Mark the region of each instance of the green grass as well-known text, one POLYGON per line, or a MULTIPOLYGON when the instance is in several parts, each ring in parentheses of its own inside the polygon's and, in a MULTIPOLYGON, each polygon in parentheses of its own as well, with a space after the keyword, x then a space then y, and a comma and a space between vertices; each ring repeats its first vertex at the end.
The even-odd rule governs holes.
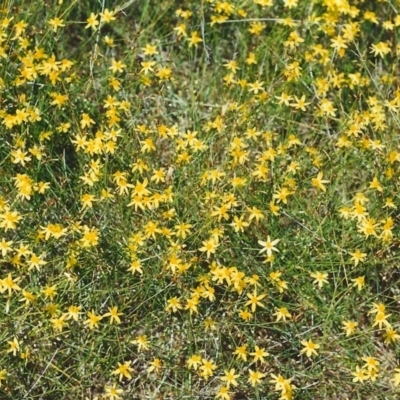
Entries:
POLYGON ((1 42, 0 181, 0 399, 13 399, 328 399, 396 399, 399 395, 399 318, 398 227, 399 117, 400 99, 396 66, 399 61, 397 2, 357 2, 351 7, 340 1, 297 2, 238 1, 121 1, 29 2, 5 1, 0 21, 1 42), (320 347, 308 358, 304 343, 311 340, 320 347), (264 362, 254 358, 255 345, 269 353, 264 362), (275 241, 272 257, 261 251, 267 241, 275 241), (171 299, 178 298, 181 306, 174 312, 167 307, 171 299), (342 325, 348 320, 357 324, 349 336, 342 325), (303 40, 291 45, 288 41, 293 31, 303 40), (246 360, 234 352, 247 344, 246 360), (264 295, 252 310, 250 297, 264 295), (99 24, 86 28, 92 12, 99 24), (277 311, 287 309, 286 320, 277 318, 277 311), (101 318, 92 327, 89 312, 101 318), (358 250, 365 255, 356 263, 353 254, 358 250), (57 16, 61 25, 54 31, 51 24, 57 16), (116 20, 99 22, 101 13, 116 20), (357 368, 362 368, 361 381, 354 379, 357 368), (365 285, 358 288, 355 280, 363 276, 365 285), (80 307, 75 321, 70 306, 80 307), (346 47, 334 49, 342 36, 346 47), (187 224, 185 234, 178 234, 180 224, 187 224), (201 357, 197 367, 190 366, 195 356, 201 357), (386 307, 379 314, 374 310, 380 303, 386 307), (282 383, 275 385, 272 375, 281 377, 282 383), (207 374, 209 360, 216 368, 207 374), (237 377, 225 379, 231 369, 237 377), (178 35, 183 23, 187 34, 178 35), (120 320, 109 317, 116 310, 120 320), (389 331, 394 340, 383 339, 389 331))

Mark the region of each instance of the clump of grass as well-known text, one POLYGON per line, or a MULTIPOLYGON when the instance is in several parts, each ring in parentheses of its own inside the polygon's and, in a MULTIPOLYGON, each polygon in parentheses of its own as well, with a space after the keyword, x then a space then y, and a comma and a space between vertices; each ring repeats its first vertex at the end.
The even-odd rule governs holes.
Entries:
POLYGON ((6 399, 175 399, 293 399, 398 398, 400 370, 396 356, 399 344, 398 216, 399 128, 400 93, 397 80, 399 15, 397 3, 373 2, 270 0, 221 1, 109 2, 40 2, 8 1, 1 11, 0 140, 1 191, 0 196, 0 307, 1 339, 0 396, 6 399))

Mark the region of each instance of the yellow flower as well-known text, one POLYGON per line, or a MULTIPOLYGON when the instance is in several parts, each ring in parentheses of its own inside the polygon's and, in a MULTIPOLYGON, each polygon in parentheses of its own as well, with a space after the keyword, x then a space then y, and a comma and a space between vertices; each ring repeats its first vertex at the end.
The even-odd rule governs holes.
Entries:
POLYGON ((156 55, 160 53, 157 51, 157 47, 155 45, 147 44, 142 50, 145 56, 146 55, 156 55))
POLYGON ((317 272, 315 273, 311 273, 310 276, 316 279, 312 282, 315 284, 318 284, 319 288, 323 288, 321 287, 325 284, 323 283, 328 283, 327 276, 328 278, 328 274, 326 273, 317 272))
POLYGON ((134 369, 130 367, 131 363, 131 361, 127 361, 123 363, 124 364, 118 362, 118 368, 112 372, 112 375, 119 375, 119 381, 122 381, 123 377, 127 378, 128 379, 132 379, 132 377, 131 373, 133 370, 134 369))
POLYGON ((48 22, 48 23, 52 28, 54 32, 57 32, 57 30, 59 27, 63 27, 66 25, 62 23, 65 21, 57 17, 53 19, 50 19, 48 22))
POLYGON ((312 185, 317 188, 323 191, 324 192, 326 192, 326 186, 323 184, 328 183, 331 181, 321 179, 323 178, 323 172, 319 172, 316 178, 312 178, 312 185))
POLYGON ((118 61, 112 58, 111 65, 109 68, 114 74, 118 72, 123 72, 123 71, 126 67, 126 63, 125 65, 122 61, 118 61))
POLYGON ((258 371, 254 371, 251 369, 249 369, 249 376, 248 380, 253 387, 257 385, 255 384, 261 383, 261 379, 265 377, 267 375, 258 371))
POLYGON ((277 322, 281 320, 281 319, 285 322, 286 322, 286 318, 291 318, 292 316, 288 311, 286 307, 280 307, 282 308, 277 308, 275 313, 272 315, 276 315, 277 318, 276 319, 277 322))
POLYGON ((260 250, 260 253, 262 253, 265 251, 266 251, 268 256, 272 256, 272 251, 280 252, 279 251, 278 249, 274 247, 278 242, 279 244, 280 239, 276 239, 272 241, 271 240, 269 234, 267 237, 267 241, 263 241, 259 240, 258 243, 259 244, 264 247, 260 250))
POLYGON ((147 372, 149 373, 154 371, 158 373, 159 373, 162 367, 162 363, 160 359, 158 358, 154 358, 152 362, 150 362, 150 366, 147 368, 147 372))
POLYGON ((16 337, 13 337, 15 338, 11 341, 6 342, 10 345, 10 347, 7 351, 7 353, 12 353, 14 357, 16 354, 20 349, 19 343, 16 337))
POLYGON ((348 336, 352 335, 355 331, 358 325, 358 323, 356 322, 347 320, 342 323, 343 327, 341 328, 346 332, 346 336, 348 336))
POLYGON ((113 384, 113 386, 105 386, 104 391, 105 389, 105 397, 106 395, 109 400, 117 400, 121 399, 120 395, 122 395, 124 391, 121 389, 116 387, 116 384, 113 384))
POLYGON ((360 276, 352 280, 353 283, 354 284, 352 285, 357 287, 359 291, 364 287, 365 283, 365 278, 364 276, 360 276))
POLYGON ((199 248, 199 251, 206 252, 207 254, 207 258, 209 258, 211 254, 215 254, 216 250, 216 249, 218 246, 218 241, 217 241, 213 238, 211 238, 207 240, 202 242, 203 246, 204 247, 199 248))
POLYGON ((351 256, 354 261, 355 266, 357 266, 359 262, 364 262, 365 259, 367 255, 366 253, 362 253, 361 251, 357 249, 354 253, 350 253, 351 256))
POLYGON ((1 386, 1 382, 2 380, 6 380, 7 372, 7 370, 6 369, 2 369, 1 371, 0 369, 0 388, 1 386))
POLYGON ((132 340, 131 343, 137 345, 138 349, 138 351, 144 350, 148 350, 149 348, 149 343, 146 335, 140 335, 135 338, 137 339, 132 340))
POLYGON ((93 310, 90 312, 88 312, 88 319, 83 322, 85 326, 86 325, 89 325, 89 329, 92 330, 98 327, 98 323, 100 322, 103 317, 99 315, 96 315, 94 311, 93 310))
POLYGON ((255 312, 257 306, 264 308, 266 307, 259 301, 262 300, 265 296, 266 298, 266 294, 257 295, 256 291, 255 290, 253 294, 249 293, 247 293, 247 296, 250 300, 246 302, 245 306, 250 305, 251 305, 251 308, 252 312, 255 312))
POLYGON ((367 371, 366 371, 358 366, 356 366, 356 371, 351 373, 354 376, 353 381, 354 382, 362 382, 368 379, 368 376, 367 371))
POLYGON ((301 343, 304 347, 300 352, 300 354, 304 354, 305 353, 307 357, 311 357, 314 355, 318 355, 317 350, 318 349, 320 348, 320 345, 315 343, 311 340, 305 340, 301 341, 301 343))
POLYGON ((188 38, 189 47, 193 47, 191 46, 197 47, 199 42, 200 44, 203 40, 201 39, 196 31, 194 31, 193 33, 192 31, 190 38, 188 38))
POLYGON ((103 13, 100 13, 101 21, 101 22, 106 23, 114 21, 116 19, 114 15, 115 13, 114 11, 110 11, 108 10, 110 9, 106 8, 103 13))
POLYGON ((114 321, 118 324, 122 323, 119 317, 121 315, 123 315, 123 313, 118 313, 118 308, 119 307, 115 306, 111 308, 108 308, 109 312, 104 314, 103 317, 110 317, 110 325, 112 325, 114 321))
POLYGON ((212 360, 210 360, 202 359, 202 364, 199 368, 201 372, 200 373, 202 377, 206 380, 208 380, 209 377, 213 375, 215 369, 217 369, 217 364, 216 366, 212 360))
POLYGON ((391 50, 390 47, 387 42, 380 42, 376 44, 372 44, 371 49, 371 53, 372 53, 376 56, 378 55, 383 58, 386 54, 390 53, 391 50))
POLYGON ((220 381, 226 382, 226 387, 228 388, 231 386, 229 385, 238 386, 238 383, 236 379, 240 376, 239 374, 235 374, 235 369, 230 369, 229 371, 227 370, 224 371, 224 376, 220 378, 222 380, 220 381))
POLYGON ((264 357, 266 357, 270 355, 265 349, 261 348, 256 345, 254 349, 255 350, 252 354, 251 352, 250 355, 254 356, 253 362, 261 361, 259 362, 264 363, 265 363, 264 357))
POLYGON ((85 29, 91 28, 94 29, 99 25, 99 21, 97 19, 98 14, 94 14, 93 11, 90 16, 87 20, 87 26, 86 24, 85 29))
POLYGON ((299 99, 297 96, 294 96, 295 103, 290 103, 290 106, 296 109, 301 109, 302 111, 306 111, 306 106, 310 104, 310 102, 307 103, 305 100, 306 100, 305 95, 301 95, 303 96, 299 99))
POLYGON ((195 370, 197 370, 198 366, 201 364, 202 360, 202 358, 198 355, 192 355, 187 361, 188 367, 189 369, 192 368, 195 370))
POLYGON ((396 387, 400 385, 400 368, 395 368, 394 371, 395 372, 392 379, 391 380, 396 387))
POLYGON ((247 361, 247 344, 245 344, 245 345, 237 347, 233 354, 235 354, 237 359, 241 358, 243 361, 247 361))

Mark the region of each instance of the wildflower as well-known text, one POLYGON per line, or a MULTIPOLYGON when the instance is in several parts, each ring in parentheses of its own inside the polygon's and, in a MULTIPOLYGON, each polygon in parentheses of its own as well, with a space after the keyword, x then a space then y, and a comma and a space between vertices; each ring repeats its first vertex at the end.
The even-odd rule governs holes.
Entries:
POLYGON ((209 258, 211 254, 215 254, 216 250, 217 246, 218 248, 218 242, 213 238, 211 238, 206 241, 202 241, 203 247, 199 248, 200 251, 208 253, 207 254, 207 258, 209 258))
POLYGON ((352 335, 355 331, 358 325, 358 323, 356 322, 347 320, 342 323, 343 327, 341 328, 346 332, 346 336, 348 336, 352 335))
POLYGON ((365 361, 363 368, 365 368, 369 371, 375 370, 376 371, 380 370, 379 369, 379 361, 374 357, 362 357, 362 360, 365 361))
POLYGON ((68 312, 66 313, 65 314, 67 320, 72 318, 73 320, 78 321, 81 309, 83 307, 79 306, 75 306, 73 305, 68 308, 68 312))
POLYGON ((245 321, 249 321, 252 318, 253 314, 247 310, 241 310, 240 312, 239 310, 239 314, 241 318, 245 321))
POLYGON ((215 397, 217 399, 226 400, 230 400, 231 398, 229 390, 230 389, 226 386, 222 386, 218 391, 215 397))
POLYGON ((92 202, 97 200, 96 199, 95 196, 90 194, 84 194, 83 196, 82 194, 81 200, 82 206, 82 210, 84 210, 87 208, 92 208, 93 204, 92 202))
POLYGON ((102 14, 100 12, 101 22, 106 23, 111 22, 117 19, 115 17, 114 15, 115 13, 114 11, 110 11, 107 7, 102 14))
POLYGON ((236 346, 236 350, 232 353, 235 354, 237 359, 241 358, 243 361, 247 361, 247 344, 245 344, 245 345, 237 347, 236 346))
POLYGON ((244 221, 243 218, 243 217, 238 218, 237 216, 234 216, 234 221, 230 224, 234 229, 235 232, 243 232, 245 227, 249 226, 249 223, 244 221))
POLYGON ((188 38, 189 47, 193 47, 191 46, 197 47, 199 43, 203 42, 203 40, 201 39, 196 31, 194 31, 193 33, 192 31, 190 38, 188 38))
POLYGON ((193 368, 196 371, 198 367, 202 362, 202 358, 198 355, 192 355, 187 361, 187 362, 189 369, 193 368))
POLYGON ((53 324, 53 328, 59 332, 62 332, 63 329, 66 324, 67 324, 65 320, 65 315, 62 315, 58 318, 54 318, 49 321, 53 324))
POLYGON ((90 330, 94 330, 93 329, 98 327, 98 323, 100 322, 103 317, 99 315, 96 315, 94 311, 93 310, 90 312, 88 312, 88 319, 83 322, 85 324, 83 325, 88 325, 90 330))
POLYGON ((247 296, 250 300, 246 302, 245 306, 250 305, 251 305, 251 308, 252 312, 255 312, 257 306, 264 308, 266 307, 259 301, 262 300, 265 296, 266 298, 266 294, 257 295, 256 291, 255 290, 253 294, 249 293, 248 292, 247 296))
MULTIPOLYGON (((273 194, 273 199, 276 199, 278 204, 282 201, 285 204, 287 204, 287 197, 292 194, 294 193, 288 189, 289 188, 283 187, 281 189, 273 194)), ((275 206, 273 211, 272 207, 270 202, 270 207, 272 212, 276 215, 275 212, 279 211, 279 206, 276 210, 275 206)))
POLYGON ((312 103, 308 103, 305 100, 305 95, 301 95, 303 96, 299 99, 297 96, 294 96, 295 103, 290 103, 290 106, 296 109, 301 109, 302 111, 306 111, 306 106, 310 104, 312 103))
POLYGON ((331 39, 331 47, 338 51, 348 48, 348 47, 345 40, 342 36, 339 35, 335 38, 331 39))
POLYGON ((400 368, 395 368, 394 371, 395 372, 393 376, 393 378, 391 378, 391 380, 396 388, 398 386, 400 385, 400 368))
POLYGON ((315 343, 311 340, 304 340, 300 343, 304 346, 303 348, 300 352, 300 354, 304 354, 305 353, 307 357, 311 357, 314 355, 318 355, 317 350, 318 349, 320 348, 320 345, 315 343))
POLYGON ((2 237, 0 244, 0 250, 3 257, 5 257, 6 256, 8 252, 12 250, 12 246, 13 242, 12 240, 8 241, 7 241, 3 238, 2 237))
POLYGON ((99 25, 99 21, 97 19, 98 14, 94 14, 93 11, 90 16, 87 20, 87 26, 86 24, 85 29, 91 28, 94 29, 99 25))
POLYGON ((368 379, 368 374, 367 376, 366 371, 358 366, 356 366, 356 371, 351 373, 354 376, 353 381, 354 382, 362 382, 368 379))
POLYGON ((178 39, 183 36, 187 36, 186 27, 187 26, 183 23, 181 23, 177 26, 172 29, 176 32, 178 39))
POLYGON ((111 64, 112 65, 108 68, 114 73, 121 72, 123 72, 124 68, 126 68, 126 64, 123 63, 123 62, 112 59, 111 64))
POLYGON ((107 35, 105 36, 104 36, 103 40, 106 45, 110 47, 115 47, 114 41, 115 40, 107 35))
POLYGON ((253 353, 250 353, 250 355, 254 356, 253 362, 255 362, 260 361, 261 363, 265 363, 264 357, 266 357, 270 355, 265 349, 261 348, 256 345, 253 353))
POLYGON ((2 380, 6 380, 7 372, 7 370, 6 369, 2 369, 1 371, 0 369, 0 388, 1 386, 1 382, 2 380))
POLYGON ((8 341, 7 343, 8 343, 10 347, 7 351, 7 353, 12 353, 14 357, 15 355, 16 357, 16 353, 20 350, 20 346, 18 341, 16 337, 14 337, 12 341, 8 341))
POLYGON ((9 229, 14 230, 16 229, 17 225, 22 218, 22 217, 17 211, 13 211, 7 210, 3 213, 0 213, 0 227, 4 228, 5 231, 8 231, 9 229))
POLYGON ((170 312, 176 312, 180 309, 182 309, 182 305, 180 301, 177 297, 174 297, 168 300, 168 304, 165 309, 170 312))
POLYGON ((34 302, 37 298, 37 296, 32 293, 25 290, 22 290, 22 292, 23 298, 19 300, 20 302, 25 301, 25 306, 27 306, 32 302, 34 302))
POLYGON ((255 53, 251 52, 250 52, 247 57, 245 61, 246 64, 248 65, 257 64, 256 56, 255 53))
POLYGON ((142 50, 144 55, 156 55, 160 53, 157 51, 157 47, 155 45, 147 44, 142 50))
POLYGON ((286 318, 291 318, 292 316, 288 311, 286 307, 281 307, 280 309, 276 308, 276 312, 272 315, 275 315, 276 317, 276 322, 278 322, 282 319, 285 323, 286 322, 286 318))
POLYGON ((383 325, 387 328, 390 328, 391 326, 387 319, 391 314, 386 315, 384 312, 378 311, 375 317, 375 320, 373 325, 372 325, 373 327, 378 326, 381 330, 383 325))
POLYGON ((108 308, 109 312, 103 315, 102 317, 110 317, 110 325, 112 325, 114 321, 118 324, 122 323, 119 317, 121 315, 123 315, 123 313, 118 313, 118 309, 117 306, 115 306, 111 308, 108 308))
POLYGON ((319 172, 316 178, 312 178, 312 185, 317 188, 323 191, 324 192, 326 192, 326 186, 323 184, 328 183, 330 182, 326 180, 321 179, 323 178, 323 172, 319 172))
POLYGON ((162 363, 160 359, 158 358, 154 358, 152 362, 150 362, 150 366, 147 368, 147 372, 150 373, 154 371, 158 373, 160 372, 162 365, 162 363))
POLYGON ((254 371, 251 369, 249 369, 249 376, 248 381, 253 387, 257 384, 261 383, 261 379, 265 377, 267 375, 258 371, 254 371))
POLYGON ((82 120, 81 118, 80 125, 82 129, 89 127, 95 123, 93 119, 91 119, 91 118, 87 113, 83 113, 82 116, 82 120))
POLYGON ((357 249, 354 253, 350 253, 351 257, 352 255, 352 260, 354 260, 355 267, 356 266, 357 266, 359 262, 364 262, 365 259, 367 255, 366 253, 362 253, 361 251, 357 249))
POLYGON ((400 336, 395 330, 391 328, 387 328, 385 333, 383 335, 385 345, 386 344, 392 343, 390 342, 396 343, 396 341, 400 340, 400 336))
POLYGON ((84 231, 82 238, 80 240, 82 247, 89 247, 97 245, 99 240, 99 235, 98 230, 99 229, 95 228, 90 229, 89 227, 85 226, 83 227, 84 231))
POLYGON ((191 315, 193 312, 197 314, 198 312, 198 307, 197 307, 199 303, 199 296, 197 295, 195 295, 188 299, 185 308, 185 310, 189 310, 190 312, 191 315))
POLYGON ((116 384, 113 384, 113 386, 105 386, 104 391, 105 389, 105 395, 108 399, 113 400, 117 400, 121 399, 120 395, 121 395, 125 392, 121 389, 116 387, 116 384))
POLYGON ((146 335, 140 335, 135 338, 137 339, 132 340, 131 343, 137 345, 138 349, 138 351, 144 350, 148 350, 149 348, 149 343, 146 335))
POLYGON ((124 377, 128 379, 132 379, 132 377, 131 373, 133 370, 134 369, 130 367, 132 361, 127 361, 123 363, 124 364, 118 362, 118 368, 113 371, 112 374, 113 375, 119 375, 119 381, 122 381, 123 377, 124 377))
POLYGON ((13 290, 14 291, 20 291, 21 289, 17 284, 17 282, 19 282, 21 278, 20 277, 13 279, 11 273, 9 273, 6 278, 2 279, 0 279, 0 293, 2 293, 6 291, 8 291, 8 295, 11 296, 13 290))
POLYGON ((276 239, 272 241, 271 240, 269 234, 267 237, 267 241, 263 241, 259 240, 258 243, 263 247, 260 251, 260 253, 264 253, 262 252, 266 251, 268 256, 270 256, 272 255, 272 251, 274 251, 278 252, 279 250, 274 247, 278 242, 279 244, 280 239, 276 239))
POLYGON ((65 22, 61 19, 57 17, 53 19, 50 19, 48 22, 48 23, 52 28, 54 32, 57 32, 57 30, 59 27, 63 27, 66 25, 62 23, 65 22))
POLYGON ((186 239, 188 233, 189 234, 191 231, 192 226, 193 225, 189 224, 182 223, 175 226, 175 229, 177 237, 181 237, 182 239, 186 239))
POLYGON ((377 237, 376 229, 378 226, 374 218, 365 218, 364 220, 363 218, 361 222, 358 226, 358 230, 359 232, 364 234, 367 238, 372 235, 377 237))
POLYGON ((253 83, 248 83, 249 91, 255 94, 257 94, 264 89, 263 88, 264 83, 257 80, 253 83))
POLYGON ((359 291, 364 287, 365 283, 365 278, 364 276, 360 276, 356 278, 351 280, 353 282, 353 286, 355 286, 357 287, 359 291))
POLYGON ((380 42, 376 44, 372 44, 371 49, 371 53, 372 53, 376 56, 378 55, 383 58, 386 54, 390 53, 391 50, 390 47, 387 42, 380 42))
POLYGON ((216 368, 217 370, 217 364, 216 366, 212 360, 210 360, 202 359, 202 365, 199 367, 201 376, 206 380, 208 380, 209 377, 213 375, 213 372, 216 368))
POLYGON ((310 276, 316 279, 312 282, 315 284, 318 284, 319 288, 322 288, 324 284, 324 283, 328 283, 327 276, 328 278, 328 274, 326 273, 317 272, 315 273, 311 273, 310 276))
POLYGON ((220 378, 222 380, 220 381, 226 382, 226 387, 228 388, 231 386, 229 385, 237 386, 238 384, 237 380, 236 379, 240 376, 239 374, 235 374, 235 369, 230 369, 229 371, 227 370, 224 371, 224 376, 220 378))
POLYGON ((290 379, 286 379, 281 375, 275 376, 277 375, 271 374, 271 377, 274 378, 268 382, 276 384, 275 385, 275 390, 278 391, 282 391, 283 393, 292 391, 293 385, 290 384, 291 380, 291 377, 290 379))
POLYGON ((266 27, 264 23, 256 21, 258 22, 251 22, 250 27, 248 30, 252 34, 257 36, 261 34, 261 33, 266 27))
POLYGON ((385 206, 384 204, 383 208, 391 208, 395 209, 397 208, 393 201, 393 199, 388 197, 387 199, 386 197, 385 206))

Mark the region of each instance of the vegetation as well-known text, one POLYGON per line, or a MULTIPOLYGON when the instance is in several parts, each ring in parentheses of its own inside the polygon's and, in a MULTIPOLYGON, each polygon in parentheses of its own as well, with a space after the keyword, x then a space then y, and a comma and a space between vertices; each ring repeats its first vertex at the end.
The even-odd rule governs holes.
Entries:
POLYGON ((398 232, 400 139, 399 36, 399 1, 295 0, 238 0, 36 1, 5 0, 0 19, 0 174, 0 399, 284 399, 395 399, 400 397, 398 232))

